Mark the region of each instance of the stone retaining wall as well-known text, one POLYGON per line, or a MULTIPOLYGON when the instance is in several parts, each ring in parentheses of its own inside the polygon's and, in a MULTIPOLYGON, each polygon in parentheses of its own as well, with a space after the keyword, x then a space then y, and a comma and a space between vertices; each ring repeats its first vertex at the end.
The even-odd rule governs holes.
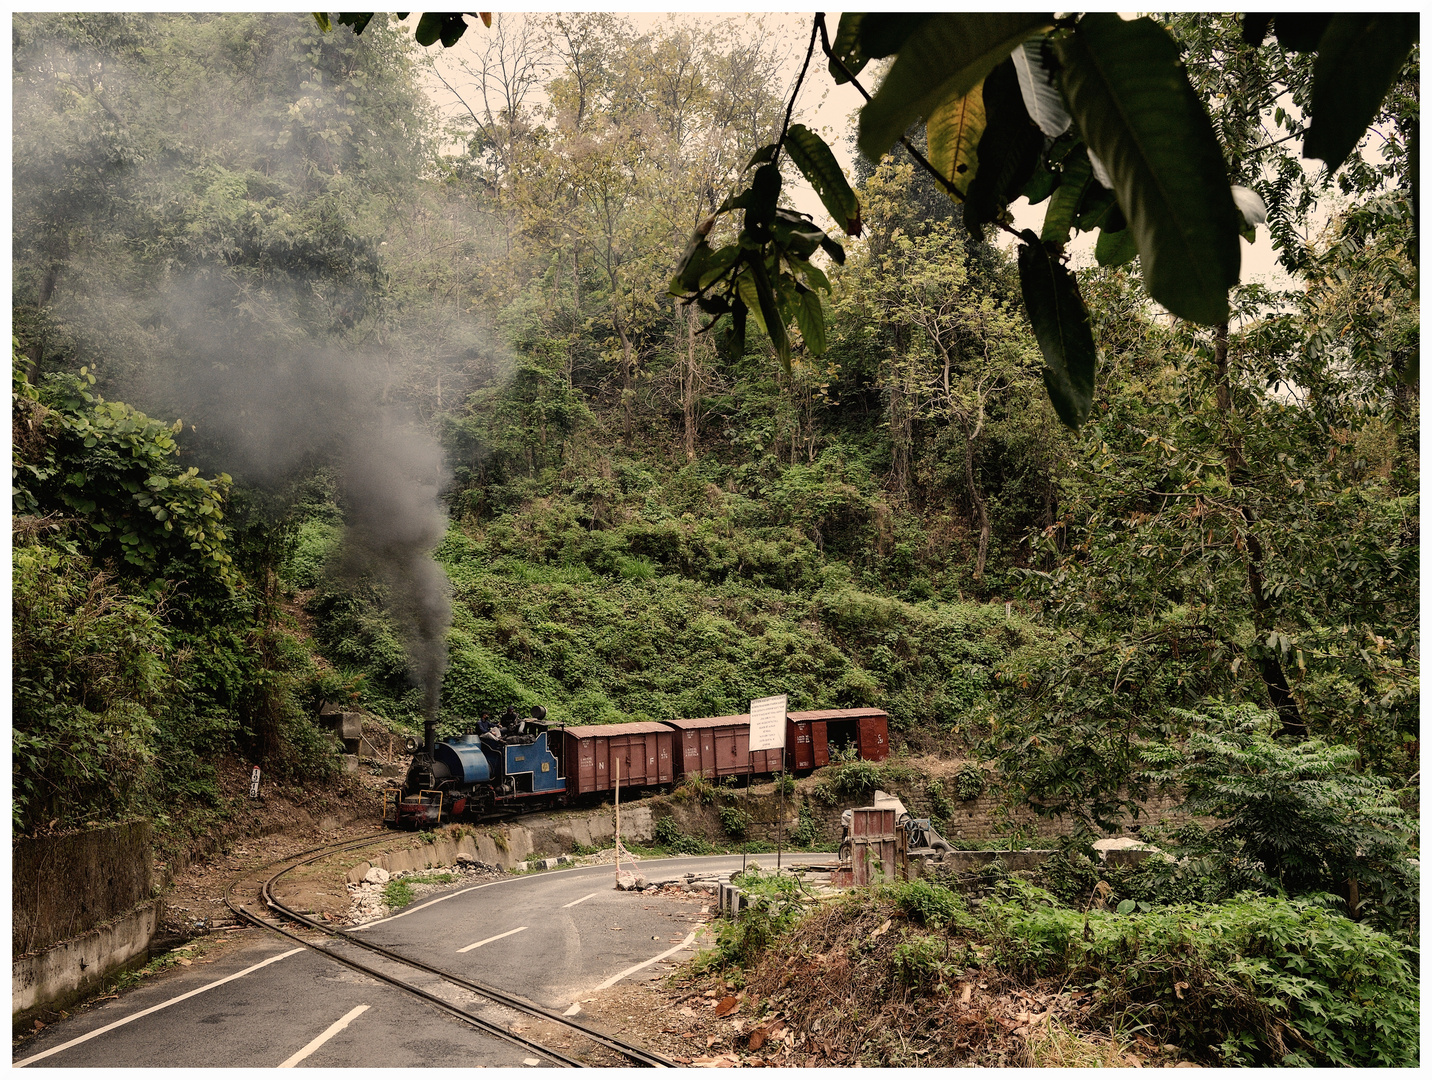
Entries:
POLYGON ((22 1023, 41 1008, 57 1008, 80 999, 115 971, 145 962, 164 910, 163 898, 155 898, 149 822, 134 820, 96 829, 53 837, 17 838, 12 843, 12 1024, 22 1023))

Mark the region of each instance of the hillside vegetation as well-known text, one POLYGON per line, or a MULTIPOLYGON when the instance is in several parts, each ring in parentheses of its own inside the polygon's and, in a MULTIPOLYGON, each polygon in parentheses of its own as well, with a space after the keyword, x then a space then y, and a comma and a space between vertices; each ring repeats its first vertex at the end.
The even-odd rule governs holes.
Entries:
MULTIPOLYGON (((738 713, 755 697, 786 693, 793 709, 874 705, 890 712, 896 750, 981 760, 1015 801, 1074 824, 1080 845, 1155 793, 1181 793, 1207 826, 1166 840, 1198 873, 1134 896, 1160 955, 1178 951, 1183 918, 1220 920, 1259 941, 1258 970, 1218 1003, 1289 993, 1306 937, 1355 942, 1386 987, 1405 997, 1404 949, 1415 948, 1419 702, 1419 326, 1415 211, 1418 48, 1398 66, 1366 144, 1336 171, 1307 168, 1291 142, 1315 93, 1315 58, 1287 22, 1255 50, 1238 18, 1194 13, 1136 27, 1177 41, 1196 107, 1210 116, 1234 181, 1260 198, 1289 288, 1237 284, 1228 321, 1203 327, 1153 305, 1133 255, 1068 256, 1070 229, 1112 228, 1119 207, 1075 135, 1036 139, 1028 196, 1049 203, 1041 257, 1071 264, 1100 356, 1079 430, 1061 424, 1014 257, 916 162, 950 146, 939 129, 854 170, 860 229, 822 248, 791 207, 751 222, 804 254, 780 272, 781 308, 803 313, 772 348, 759 297, 730 310, 685 305, 678 266, 697 226, 713 249, 739 244, 740 214, 715 213, 787 130, 781 35, 738 17, 635 23, 615 15, 508 17, 466 33, 439 112, 425 92, 427 54, 387 17, 322 32, 309 14, 240 14, 24 14, 14 18, 13 373, 13 829, 27 835, 144 814, 175 836, 201 833, 225 813, 214 763, 232 757, 283 777, 322 783, 340 759, 313 721, 322 701, 346 703, 410 733, 432 712, 449 733, 510 704, 575 724, 738 713), (1275 949, 1256 927, 1293 927, 1275 949)), ((1172 1009, 1164 985, 1111 983, 1125 928, 1102 912, 1091 940, 1068 931, 1101 879, 1025 912, 1031 944, 1004 937, 980 963, 1017 963, 1028 977, 1082 979, 1138 1009, 1172 1009)), ((1269 1005, 1262 1028, 1210 1033, 1224 1062, 1403 1063, 1406 1041, 1312 1033, 1301 997, 1296 1016, 1269 1005)), ((900 958, 906 986, 944 978, 917 941, 900 958)))

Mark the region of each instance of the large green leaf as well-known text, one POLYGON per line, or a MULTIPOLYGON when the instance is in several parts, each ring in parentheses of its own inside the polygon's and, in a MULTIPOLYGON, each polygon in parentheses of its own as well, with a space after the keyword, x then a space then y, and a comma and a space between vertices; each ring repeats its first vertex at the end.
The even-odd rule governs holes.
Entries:
POLYGON ((833 153, 821 137, 803 125, 795 124, 788 131, 785 145, 788 153, 831 215, 847 234, 858 237, 861 231, 860 209, 858 200, 833 153))
POLYGON ((1008 13, 940 14, 930 19, 904 44, 874 97, 861 111, 858 144, 865 157, 877 161, 914 121, 928 117, 942 102, 967 94, 1022 41, 1053 26, 1050 14, 1008 13))
POLYGON ((1153 298, 1179 317, 1206 324, 1225 321, 1229 314, 1227 290, 1237 283, 1240 266, 1238 220, 1221 149, 1209 120, 1182 67, 1178 45, 1160 26, 1145 17, 1127 22, 1111 12, 1085 14, 1074 32, 1055 39, 1067 102, 1087 146, 1102 159, 1138 245, 1146 287, 1153 298))
POLYGON ((878 59, 890 56, 899 51, 911 37, 918 32, 934 17, 933 13, 872 12, 864 15, 859 22, 858 31, 861 51, 867 58, 878 59))
POLYGON ((821 302, 817 293, 813 291, 806 291, 800 295, 796 313, 797 322, 808 350, 814 355, 823 355, 826 350, 825 326, 821 302))
POLYGON ((464 34, 467 28, 463 13, 423 13, 415 32, 415 41, 424 46, 429 46, 441 38, 444 48, 451 48, 464 34))
POLYGON ((1086 155, 1082 149, 1066 158, 1058 186, 1055 190, 1046 213, 1041 232, 1041 240, 1047 243, 1062 245, 1069 241, 1071 230, 1087 189, 1092 183, 1092 168, 1086 155))
POLYGON ((1031 120, 1050 138, 1056 138, 1069 129, 1072 119, 1067 110, 1054 73, 1045 66, 1047 47, 1044 38, 1027 40, 1013 51, 1011 58, 1025 107, 1031 120))
POLYGON ((791 365, 791 350, 784 317, 779 308, 772 285, 763 260, 757 258, 750 261, 751 275, 754 284, 759 313, 766 333, 774 346, 784 370, 789 373, 791 365))
POLYGON ((1307 13, 1285 12, 1273 16, 1275 34, 1280 46, 1287 51, 1306 52, 1315 50, 1332 17, 1330 13, 1307 13))
POLYGON ((1010 203, 1024 191, 1039 164, 1045 137, 1028 115, 1014 65, 1008 59, 997 65, 986 78, 982 88, 987 123, 976 150, 980 166, 968 190, 964 218, 972 233, 979 237, 979 224, 998 219, 1010 203))
MULTIPOLYGON (((858 74, 869 60, 886 57, 899 50, 907 39, 933 16, 929 13, 847 13, 842 14, 836 35, 831 46, 831 52, 852 76, 858 74)), ((833 58, 828 64, 829 72, 839 85, 849 80, 833 58)))
POLYGON ((1095 249, 1095 256, 1099 266, 1116 266, 1125 264, 1133 260, 1139 252, 1131 230, 1125 228, 1112 232, 1108 227, 1101 230, 1095 249))
POLYGON ((982 84, 963 95, 938 104, 927 120, 928 161, 951 181, 962 194, 966 191, 978 168, 977 149, 986 124, 982 84))
POLYGON ((1092 406, 1097 357, 1089 318, 1072 273, 1050 253, 1031 231, 1025 230, 1020 234, 1023 241, 1018 250, 1018 264, 1025 306, 1046 365, 1042 373, 1051 402, 1062 421, 1071 428, 1077 428, 1086 420, 1092 406))
POLYGON ((769 238, 769 226, 775 216, 781 188, 781 177, 778 164, 767 163, 756 170, 752 181, 750 200, 746 208, 744 227, 755 239, 763 241, 769 238))
POLYGON ((1386 92, 1397 76, 1418 36, 1419 15, 1415 12, 1334 15, 1319 40, 1314 69, 1309 128, 1303 144, 1303 157, 1321 159, 1330 172, 1338 168, 1347 158, 1375 118, 1386 92))
POLYGON ((848 76, 858 75, 870 58, 860 51, 860 24, 867 16, 863 13, 842 13, 835 36, 831 43, 832 58, 828 63, 829 73, 838 85, 849 81, 848 76), (840 69, 843 63, 845 70, 840 69))
POLYGON ((1006 59, 994 67, 982 85, 986 123, 976 151, 979 167, 967 190, 963 218, 966 227, 977 240, 983 239, 982 225, 999 219, 1011 201, 1018 197, 1030 180, 1038 164, 1045 137, 1027 113, 1014 64, 1006 59))

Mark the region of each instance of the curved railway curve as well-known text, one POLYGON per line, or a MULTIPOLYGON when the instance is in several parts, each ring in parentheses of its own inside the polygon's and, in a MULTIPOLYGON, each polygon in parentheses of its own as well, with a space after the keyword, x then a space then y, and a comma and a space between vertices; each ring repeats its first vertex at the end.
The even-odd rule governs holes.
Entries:
MULTIPOLYGON (((449 972, 324 924, 284 905, 274 894, 274 885, 286 874, 330 856, 373 844, 372 838, 310 849, 265 868, 281 867, 260 883, 259 899, 280 918, 308 928, 375 955, 403 969, 424 972, 462 990, 522 1014, 551 1023, 579 1038, 621 1057, 620 1064, 644 1067, 675 1067, 669 1059, 593 1029, 514 993, 449 972)), ((435 995, 387 971, 322 946, 261 916, 233 898, 233 889, 251 875, 232 882, 225 893, 225 903, 236 917, 289 939, 340 964, 425 1001, 465 1023, 565 1067, 585 1067, 612 1062, 592 1062, 564 1053, 517 1033, 435 995)))

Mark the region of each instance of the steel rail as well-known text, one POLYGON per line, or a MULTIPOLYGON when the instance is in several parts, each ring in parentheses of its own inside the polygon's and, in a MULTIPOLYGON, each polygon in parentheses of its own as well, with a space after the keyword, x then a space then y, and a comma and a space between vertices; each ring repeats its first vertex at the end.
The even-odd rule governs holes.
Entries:
MULTIPOLYGON (((296 942, 336 962, 424 1000, 469 1025, 530 1052, 537 1053, 566 1067, 585 1068, 585 1063, 554 1051, 534 1041, 523 1037, 390 974, 325 948, 257 915, 242 904, 236 904, 231 897, 232 889, 244 878, 230 884, 225 894, 225 903, 238 917, 296 942)), ((375 840, 365 840, 310 849, 268 866, 293 862, 260 884, 261 896, 268 904, 270 885, 282 874, 322 858, 372 844, 375 840)), ((282 914, 302 924, 316 926, 312 921, 276 905, 282 914)))
MULTIPOLYGON (((669 1059, 595 1030, 518 995, 487 984, 466 978, 408 957, 293 911, 274 897, 272 887, 285 874, 323 858, 375 842, 366 840, 329 847, 309 849, 280 862, 291 863, 261 883, 260 897, 268 907, 284 918, 339 939, 405 967, 421 970, 453 985, 515 1010, 559 1025, 640 1065, 650 1067, 675 1067, 669 1059)), ((585 1067, 584 1063, 567 1057, 487 1022, 420 989, 286 931, 240 906, 235 907, 226 891, 226 901, 236 914, 301 943, 339 962, 420 996, 443 1009, 497 1036, 574 1067, 585 1067)))

